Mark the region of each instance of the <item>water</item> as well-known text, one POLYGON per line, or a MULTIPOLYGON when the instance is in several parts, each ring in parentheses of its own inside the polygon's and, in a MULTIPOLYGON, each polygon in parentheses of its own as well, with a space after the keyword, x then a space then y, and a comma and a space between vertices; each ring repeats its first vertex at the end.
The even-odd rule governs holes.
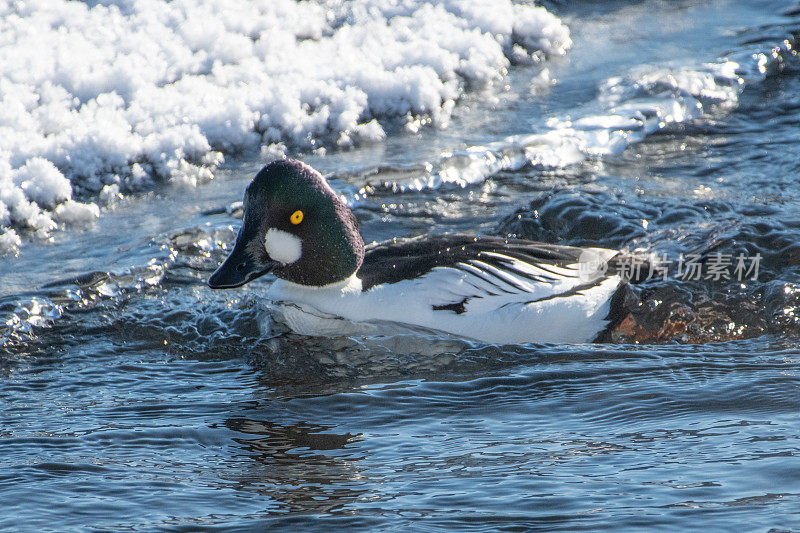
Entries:
MULTIPOLYGON (((195 189, 162 188, 125 200, 89 230, 60 233, 49 243, 34 242, 0 263, 0 408, 0 529, 27 530, 342 528, 378 529, 622 529, 788 530, 800 527, 800 471, 795 460, 800 439, 800 186, 798 161, 800 90, 797 59, 783 47, 762 75, 742 73, 743 87, 720 101, 701 95, 702 115, 657 127, 617 152, 583 157, 565 166, 516 164, 509 137, 551 131, 547 118, 574 119, 608 112, 602 93, 609 79, 649 70, 702 70, 702 63, 769 53, 800 30, 800 19, 789 2, 559 2, 550 7, 570 26, 575 45, 566 58, 547 63, 557 84, 544 90, 530 86, 539 66, 515 67, 503 87, 471 94, 461 102, 448 129, 395 130, 384 143, 326 155, 299 154, 350 196, 367 241, 434 231, 510 234, 554 242, 647 250, 672 257, 695 250, 763 256, 758 280, 650 280, 627 306, 630 317, 608 344, 499 346, 408 336, 319 340, 277 331, 262 335, 258 282, 248 290, 212 292, 203 283, 224 256, 238 224, 232 205, 263 161, 254 155, 231 159, 212 182, 195 189), (491 178, 416 190, 428 171, 455 164, 460 177, 473 176, 457 155, 470 146, 510 150, 509 160, 491 178), (366 182, 374 187, 353 198, 366 182)), ((690 109, 689 95, 664 88, 626 97, 625 104, 678 102, 690 109)))

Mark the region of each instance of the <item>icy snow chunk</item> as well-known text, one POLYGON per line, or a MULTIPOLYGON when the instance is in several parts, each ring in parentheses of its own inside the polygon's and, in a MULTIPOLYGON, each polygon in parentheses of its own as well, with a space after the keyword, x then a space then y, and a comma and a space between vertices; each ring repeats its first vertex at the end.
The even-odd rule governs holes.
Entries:
POLYGON ((534 7, 522 5, 514 5, 513 30, 514 38, 528 50, 541 50, 550 55, 560 56, 565 54, 572 45, 569 30, 560 19, 542 7, 534 7))
POLYGON ((54 212, 56 220, 69 224, 76 225, 80 225, 85 224, 99 217, 99 207, 93 203, 82 203, 70 200, 57 206, 54 212))
POLYGON ((40 234, 44 234, 48 231, 55 228, 55 224, 47 213, 43 213, 37 204, 28 200, 23 190, 17 186, 9 179, 0 177, 0 204, 5 206, 2 211, 7 215, 1 218, 7 219, 13 225, 20 227, 29 228, 40 232, 40 234))
POLYGON ((37 157, 28 160, 24 166, 17 170, 14 180, 21 188, 27 197, 41 206, 53 208, 58 203, 71 199, 72 195, 71 183, 50 161, 37 157))
POLYGON ((8 254, 15 253, 23 242, 14 229, 9 229, 0 233, 0 254, 8 254))
POLYGON ((101 191, 99 196, 101 201, 107 206, 112 205, 123 198, 121 193, 119 185, 115 183, 115 184, 106 185, 101 191))
POLYGON ((342 132, 336 144, 344 146, 348 146, 352 144, 357 144, 361 142, 378 142, 383 140, 386 136, 385 131, 376 119, 364 124, 359 124, 348 130, 342 132))

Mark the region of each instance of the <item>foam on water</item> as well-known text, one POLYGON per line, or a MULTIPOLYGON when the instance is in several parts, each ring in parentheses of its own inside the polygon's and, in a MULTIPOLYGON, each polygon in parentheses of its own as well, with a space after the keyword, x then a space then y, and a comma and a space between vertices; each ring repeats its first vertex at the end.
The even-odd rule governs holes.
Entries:
POLYGON ((600 112, 580 114, 576 117, 554 117, 548 120, 544 131, 531 134, 510 136, 500 141, 443 154, 436 160, 418 164, 411 168, 388 165, 380 168, 360 171, 360 179, 367 184, 354 195, 355 200, 369 195, 374 188, 388 188, 397 191, 437 188, 446 184, 464 187, 479 183, 503 170, 518 170, 527 165, 543 168, 562 168, 594 158, 618 154, 631 145, 642 141, 649 135, 669 127, 684 124, 735 108, 744 86, 758 84, 771 74, 784 68, 787 61, 797 56, 795 43, 785 40, 768 51, 740 51, 715 62, 691 66, 680 65, 652 66, 637 68, 627 75, 609 78, 601 84, 597 99, 588 107, 601 108, 600 112))
POLYGON ((444 126, 458 98, 468 86, 487 84, 503 76, 511 62, 535 62, 552 55, 563 55, 571 44, 567 26, 543 8, 498 0, 489 11, 478 0, 450 0, 433 5, 419 0, 360 0, 344 4, 334 1, 246 0, 116 0, 89 5, 67 0, 41 0, 0 4, 0 135, 4 140, 0 153, 0 253, 14 250, 21 244, 20 231, 44 237, 61 225, 85 223, 99 216, 99 205, 127 190, 139 190, 160 179, 193 184, 210 178, 223 153, 263 147, 268 153, 283 153, 288 145, 314 149, 322 144, 345 146, 384 139, 385 131, 375 118, 425 116, 444 126))

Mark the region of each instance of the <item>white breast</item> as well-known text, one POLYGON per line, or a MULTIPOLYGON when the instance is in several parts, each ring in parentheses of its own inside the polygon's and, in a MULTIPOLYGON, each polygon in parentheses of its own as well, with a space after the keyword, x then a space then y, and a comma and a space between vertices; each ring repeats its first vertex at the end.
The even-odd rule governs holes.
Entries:
POLYGON ((270 288, 266 296, 276 304, 283 322, 300 334, 333 336, 381 331, 381 324, 400 324, 440 331, 466 338, 497 344, 534 342, 553 343, 590 342, 606 327, 611 298, 623 281, 615 275, 588 282, 579 275, 578 265, 559 267, 552 265, 534 265, 508 258, 507 263, 499 266, 475 260, 448 267, 436 267, 421 278, 376 286, 365 292, 361 292, 361 281, 354 276, 343 282, 319 288, 305 287, 279 279, 270 288))

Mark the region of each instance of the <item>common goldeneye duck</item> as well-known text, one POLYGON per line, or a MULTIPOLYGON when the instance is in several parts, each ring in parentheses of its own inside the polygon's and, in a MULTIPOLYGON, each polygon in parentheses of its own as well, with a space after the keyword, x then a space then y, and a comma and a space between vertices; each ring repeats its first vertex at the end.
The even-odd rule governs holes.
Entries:
POLYGON ((245 190, 243 222, 231 254, 207 282, 211 288, 236 288, 272 271, 278 279, 266 291, 278 318, 297 333, 308 335, 339 335, 370 331, 379 333, 389 325, 436 331, 489 343, 562 342, 591 342, 607 329, 624 281, 618 271, 620 252, 598 248, 578 248, 514 239, 460 235, 433 235, 364 245, 355 216, 318 172, 302 162, 287 159, 273 162, 262 169, 245 190), (588 256, 598 267, 588 275, 581 267, 588 256))

